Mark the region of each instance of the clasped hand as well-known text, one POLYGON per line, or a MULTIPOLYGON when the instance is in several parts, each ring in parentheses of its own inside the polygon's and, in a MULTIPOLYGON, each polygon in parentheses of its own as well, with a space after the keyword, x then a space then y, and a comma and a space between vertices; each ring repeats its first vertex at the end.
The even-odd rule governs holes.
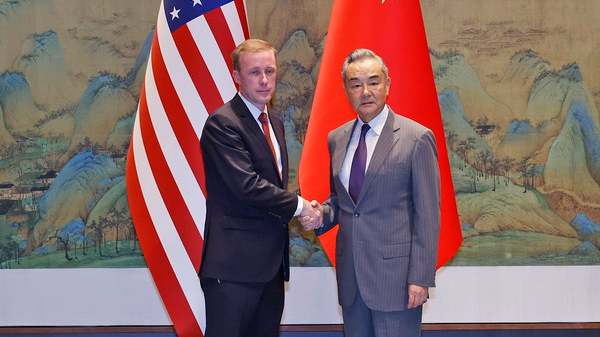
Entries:
POLYGON ((308 231, 313 230, 318 228, 322 226, 323 220, 323 209, 321 205, 315 200, 309 202, 304 200, 303 210, 297 217, 304 229, 308 231))

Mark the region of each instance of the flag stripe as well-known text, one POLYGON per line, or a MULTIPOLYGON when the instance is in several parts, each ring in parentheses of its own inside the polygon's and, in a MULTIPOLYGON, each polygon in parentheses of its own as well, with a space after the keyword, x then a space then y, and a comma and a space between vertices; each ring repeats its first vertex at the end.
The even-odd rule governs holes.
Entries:
MULTIPOLYGON (((170 175, 174 178, 177 186, 193 219, 197 225, 197 233, 202 233, 203 228, 198 227, 204 222, 205 216, 204 195, 197 182, 178 142, 161 101, 154 80, 152 67, 148 67, 146 78, 146 91, 148 103, 148 109, 157 138, 161 146, 151 153, 162 150, 170 170, 157 178, 163 179, 170 175)), ((199 237, 189 238, 196 241, 199 237)), ((173 102, 167 101, 167 103, 175 104, 173 102)))
POLYGON ((235 0, 234 2, 236 6, 238 16, 242 26, 243 30, 243 36, 247 38, 248 37, 250 36, 249 32, 246 9, 245 2, 245 0, 235 0))
MULTIPOLYGON (((141 128, 142 124, 146 124, 141 120, 150 116, 140 108, 140 113, 134 126, 134 159, 138 170, 147 173, 140 177, 139 183, 151 221, 153 224, 168 261, 168 265, 163 266, 164 268, 171 267, 176 276, 176 281, 181 288, 197 322, 203 321, 203 315, 199 313, 203 307, 203 295, 199 286, 197 275, 194 268, 169 215, 155 180, 154 176, 161 176, 164 172, 157 172, 154 175, 146 153, 144 139, 149 136, 141 128)), ((174 287, 176 284, 171 282, 174 287)))
POLYGON ((156 87, 159 91, 160 98, 162 105, 170 107, 167 116, 174 132, 198 184, 204 181, 204 172, 201 167, 198 167, 199 162, 198 149, 199 140, 197 137, 186 113, 179 99, 176 91, 170 78, 162 57, 159 43, 156 42, 153 49, 152 58, 153 73, 155 74, 156 87))
MULTIPOLYGON (((223 56, 228 55, 236 46, 231 32, 227 29, 212 29, 213 37, 214 35, 216 41, 223 56)), ((207 22, 210 27, 228 27, 227 22, 223 13, 222 9, 216 9, 205 14, 204 16, 207 22)), ((230 74, 233 70, 232 63, 227 63, 229 70, 230 74)))
MULTIPOLYGON (((169 30, 164 14, 164 10, 161 9, 157 25, 158 42, 161 46, 162 56, 172 82, 178 94, 178 96, 185 110, 189 115, 194 112, 193 117, 189 119, 193 126, 198 139, 200 139, 204 123, 208 115, 207 111, 179 53, 177 47, 169 30)), ((196 21, 201 19, 203 17, 198 17, 196 21)))
POLYGON ((228 27, 234 41, 234 47, 240 44, 244 41, 244 36, 245 36, 243 28, 237 8, 235 2, 232 2, 225 5, 221 8, 228 27))
POLYGON ((203 241, 205 214, 205 179, 199 141, 208 113, 232 98, 237 90, 231 78, 231 68, 227 61, 234 47, 249 35, 243 1, 211 3, 217 9, 202 8, 196 3, 178 3, 179 17, 165 14, 164 0, 159 9, 157 25, 135 122, 127 166, 127 184, 131 212, 145 257, 157 287, 179 336, 202 336, 205 325, 204 300, 198 277, 203 241), (210 10, 199 16, 199 10, 210 10), (170 30, 169 22, 175 30, 170 30))
MULTIPOLYGON (((144 134, 144 143, 145 147, 152 149, 147 155, 153 172, 159 172, 164 173, 157 176, 156 180, 160 193, 171 218, 176 226, 176 229, 196 271, 199 269, 200 261, 201 247, 198 243, 202 242, 202 238, 196 227, 187 225, 194 221, 179 190, 166 161, 153 128, 151 118, 144 118, 141 122, 141 127, 144 134)), ((144 111, 148 109, 145 100, 140 100, 140 110, 144 111)))
POLYGON ((237 91, 232 81, 230 68, 224 58, 230 56, 216 53, 220 48, 212 34, 211 28, 204 17, 200 17, 187 24, 197 47, 203 56, 207 66, 224 102, 229 100, 234 96, 237 91))
MULTIPOLYGON (((152 255, 152 259, 147 259, 147 263, 157 287, 160 289, 168 288, 169 292, 161 293, 161 297, 167 309, 176 329, 177 333, 181 336, 202 336, 201 329, 182 290, 178 285, 177 278, 169 264, 168 259, 154 228, 152 221, 146 207, 137 174, 135 161, 129 158, 127 173, 128 171, 127 187, 130 203, 132 204, 131 211, 136 227, 141 247, 146 255, 152 255)), ((134 157, 134 146, 130 146, 130 158, 134 157)))
POLYGON ((196 48, 189 48, 188 46, 196 44, 187 26, 182 26, 179 30, 174 33, 174 39, 186 68, 207 111, 212 112, 224 103, 220 93, 214 82, 211 74, 200 51, 196 48))

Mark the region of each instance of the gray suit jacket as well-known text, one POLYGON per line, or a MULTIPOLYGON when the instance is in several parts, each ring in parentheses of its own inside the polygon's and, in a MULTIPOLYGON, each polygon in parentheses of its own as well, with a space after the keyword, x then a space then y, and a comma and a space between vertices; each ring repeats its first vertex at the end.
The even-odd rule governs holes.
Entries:
POLYGON ((383 311, 406 310, 408 301, 407 288, 409 283, 432 288, 434 283, 440 220, 440 187, 435 140, 432 132, 418 123, 394 113, 391 109, 369 164, 358 200, 356 205, 338 177, 356 121, 349 122, 329 133, 330 173, 331 193, 324 205, 324 226, 315 231, 318 236, 340 223, 336 249, 338 292, 340 305, 347 306, 352 304, 358 287, 366 305, 372 310, 383 311))

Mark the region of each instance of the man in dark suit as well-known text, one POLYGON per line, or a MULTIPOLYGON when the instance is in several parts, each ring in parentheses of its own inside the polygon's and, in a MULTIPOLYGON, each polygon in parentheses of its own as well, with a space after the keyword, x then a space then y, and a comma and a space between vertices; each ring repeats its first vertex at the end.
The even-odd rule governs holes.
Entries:
MULTIPOLYGON (((394 113, 385 102, 390 89, 390 80, 385 62, 370 50, 358 48, 348 56, 343 66, 343 86, 351 106, 359 117, 332 131, 329 136, 331 194, 323 206, 323 226, 315 230, 318 236, 339 223, 336 249, 338 294, 343 313, 346 337, 398 337, 419 336, 423 304, 428 296, 428 288, 434 285, 440 217, 440 190, 436 148, 433 133, 422 125, 394 113)), ((302 224, 311 230, 310 218, 302 224)))
POLYGON ((287 224, 294 215, 302 215, 313 219, 320 216, 310 203, 286 190, 288 179, 288 159, 282 121, 266 109, 275 91, 276 79, 276 50, 265 41, 250 39, 241 44, 232 52, 234 81, 239 85, 239 92, 234 98, 212 113, 206 121, 200 142, 205 166, 207 197, 207 211, 200 279, 206 302, 206 337, 257 337, 278 336, 280 322, 284 304, 284 289, 283 282, 289 280, 289 237, 287 224))

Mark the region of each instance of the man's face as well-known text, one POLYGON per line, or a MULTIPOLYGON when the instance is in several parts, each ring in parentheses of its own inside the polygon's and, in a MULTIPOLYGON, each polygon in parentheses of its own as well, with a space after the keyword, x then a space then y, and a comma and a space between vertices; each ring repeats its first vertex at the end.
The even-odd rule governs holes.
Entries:
POLYGON ((363 60, 354 62, 349 64, 346 71, 346 79, 344 83, 344 88, 349 101, 353 109, 356 111, 363 122, 368 123, 380 113, 385 105, 390 86, 390 78, 385 76, 379 62, 373 58, 368 58, 363 60))
POLYGON ((263 112, 266 105, 274 95, 276 83, 276 60, 272 51, 268 50, 255 52, 244 52, 240 54, 239 61, 240 70, 233 70, 233 76, 234 80, 239 86, 241 94, 255 106, 263 112))

